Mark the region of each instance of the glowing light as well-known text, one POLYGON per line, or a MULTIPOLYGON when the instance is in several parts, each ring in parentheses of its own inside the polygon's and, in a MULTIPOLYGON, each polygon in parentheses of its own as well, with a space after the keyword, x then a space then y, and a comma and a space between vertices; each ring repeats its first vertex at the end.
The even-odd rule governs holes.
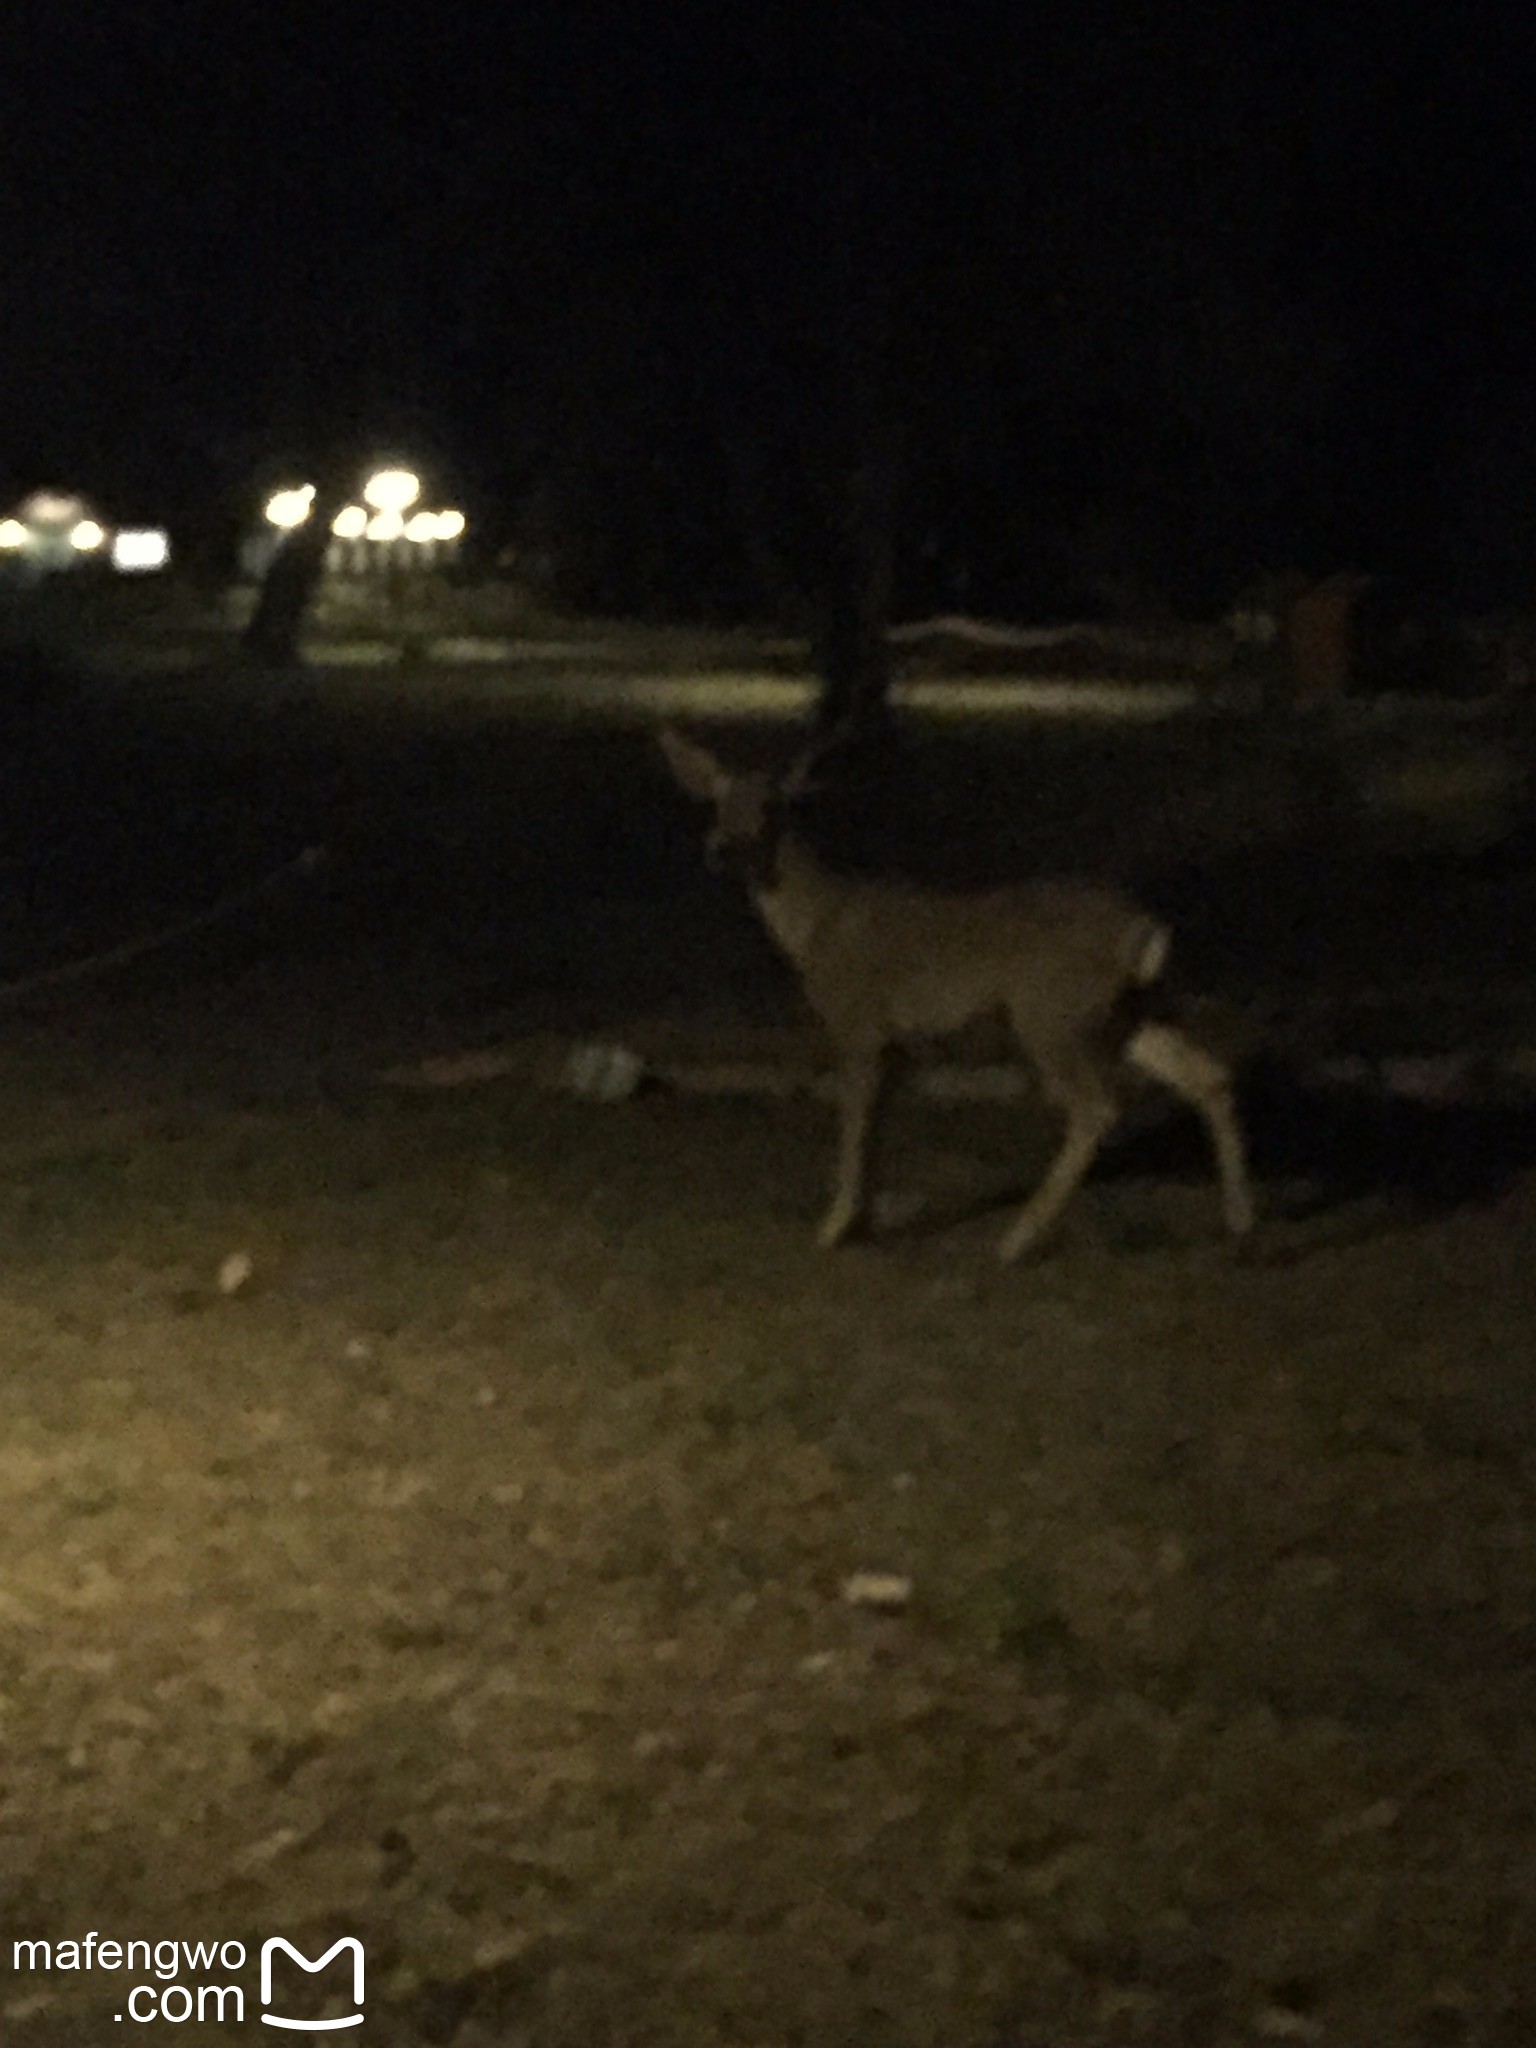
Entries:
POLYGON ((445 541, 456 539, 464 533, 466 523, 465 516, 460 510, 449 509, 439 512, 436 516, 436 529, 438 538, 445 541))
POLYGON ((439 536, 439 516, 431 512, 422 511, 413 514, 405 524, 404 536, 407 541, 420 544, 436 541, 439 536))
POLYGON ((278 529, 289 530, 301 525, 309 516, 314 495, 314 486, 308 484, 278 491, 267 501, 264 517, 278 529))
POLYGON ((401 514, 417 500, 421 490, 420 480, 414 473, 404 470, 384 470, 373 474, 364 487, 363 496, 367 504, 381 514, 401 514))
POLYGON ((123 573, 139 573, 156 571, 166 566, 170 557, 169 535, 162 529, 122 529, 113 536, 111 555, 114 568, 123 573))
POLYGON ((377 512, 367 525, 366 532, 369 540, 381 542, 398 540, 404 531, 404 521, 400 510, 391 508, 377 512))
POLYGON ((68 526, 80 521, 86 516, 87 508, 84 500, 76 495, 49 490, 40 490, 31 494, 20 508, 23 518, 33 526, 68 526))
POLYGON ((358 505, 348 505, 337 513, 332 522, 332 531, 339 539, 354 540, 362 537, 368 527, 368 515, 364 508, 358 505))
POLYGON ((0 549, 15 549, 25 547, 29 538, 28 529, 22 522, 14 518, 8 518, 0 522, 0 549))
POLYGON ((89 552, 100 547, 106 538, 105 530, 93 519, 81 519, 70 529, 69 538, 71 546, 81 552, 89 552))

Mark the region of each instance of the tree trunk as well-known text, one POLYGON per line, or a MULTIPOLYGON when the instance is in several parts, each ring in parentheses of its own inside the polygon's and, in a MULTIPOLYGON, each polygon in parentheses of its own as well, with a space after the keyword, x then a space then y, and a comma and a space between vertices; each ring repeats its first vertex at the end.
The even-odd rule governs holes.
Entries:
POLYGON ((730 511, 738 531, 750 602, 758 615, 780 627, 799 632, 806 625, 806 596, 784 543, 782 510, 767 479, 767 462, 756 440, 739 428, 719 433, 718 444, 730 511))
POLYGON ((813 719, 821 730, 844 728, 852 734, 878 735, 889 724, 892 666, 888 632, 894 577, 897 464, 893 445, 871 440, 845 475, 834 482, 828 494, 828 544, 818 574, 812 655, 821 690, 813 719))
POLYGON ((1348 694, 1354 661, 1354 610, 1371 577, 1343 571, 1313 586, 1293 603, 1287 623, 1294 701, 1305 704, 1336 702, 1348 694))
POLYGON ((272 666, 289 666, 299 661, 299 642, 313 599, 320 583, 331 538, 331 522, 346 500, 337 490, 321 488, 317 492, 307 519, 287 534, 267 569, 254 612, 243 634, 243 650, 250 658, 272 666))

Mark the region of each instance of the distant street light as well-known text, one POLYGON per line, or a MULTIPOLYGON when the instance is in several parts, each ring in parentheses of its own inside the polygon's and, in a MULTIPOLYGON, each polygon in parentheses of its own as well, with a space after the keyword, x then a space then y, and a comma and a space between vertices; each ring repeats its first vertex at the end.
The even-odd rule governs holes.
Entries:
POLYGON ((45 489, 33 492, 18 509, 22 518, 34 529, 58 530, 77 521, 86 515, 87 508, 84 499, 74 494, 45 489))
POLYGON ((382 470, 370 477, 363 490, 365 502, 381 514, 403 514, 419 497, 421 489, 420 479, 412 472, 404 470, 382 470))
POLYGON ((11 513, 0 520, 0 550, 7 559, 9 574, 18 570, 30 577, 69 569, 106 549, 113 537, 111 530, 84 496, 52 489, 34 491, 11 513))
POLYGON ((315 493, 314 485, 305 485, 284 489, 273 494, 266 504, 265 515, 268 522, 282 530, 289 530, 299 527, 309 517, 315 493))
MULTIPOLYGON (((381 571, 429 571, 456 558, 467 520, 458 509, 431 509, 421 504, 422 479, 406 468, 382 468, 369 475, 360 492, 361 501, 344 504, 330 519, 327 559, 331 568, 351 577, 381 571)), ((270 532, 266 541, 253 543, 250 558, 256 573, 264 572, 285 533, 303 526, 315 512, 316 487, 308 483, 280 488, 265 501, 264 518, 270 532)))
POLYGON ((112 538, 112 560, 114 568, 123 573, 143 573, 157 571, 167 566, 170 558, 169 536, 164 529, 145 528, 141 529, 120 529, 112 538))

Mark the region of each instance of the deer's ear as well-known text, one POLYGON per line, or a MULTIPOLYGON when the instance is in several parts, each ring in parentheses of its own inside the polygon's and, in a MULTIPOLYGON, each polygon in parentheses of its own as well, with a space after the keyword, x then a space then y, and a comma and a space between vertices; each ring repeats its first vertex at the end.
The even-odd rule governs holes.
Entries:
POLYGON ((698 801, 717 802, 729 784, 729 776, 717 759, 707 749, 668 726, 660 732, 660 745, 675 778, 686 793, 698 801))

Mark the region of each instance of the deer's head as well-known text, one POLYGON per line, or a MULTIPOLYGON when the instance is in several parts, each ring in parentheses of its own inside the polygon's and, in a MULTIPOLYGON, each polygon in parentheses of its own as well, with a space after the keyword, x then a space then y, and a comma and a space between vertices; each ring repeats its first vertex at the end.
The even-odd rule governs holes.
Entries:
POLYGON ((660 744, 676 781, 690 797, 711 807, 712 815, 706 838, 706 858, 711 867, 736 875, 753 891, 774 888, 778 874, 778 852, 792 805, 815 788, 814 767, 823 749, 802 755, 787 773, 779 778, 762 771, 731 772, 706 748, 672 728, 662 730, 660 744))

